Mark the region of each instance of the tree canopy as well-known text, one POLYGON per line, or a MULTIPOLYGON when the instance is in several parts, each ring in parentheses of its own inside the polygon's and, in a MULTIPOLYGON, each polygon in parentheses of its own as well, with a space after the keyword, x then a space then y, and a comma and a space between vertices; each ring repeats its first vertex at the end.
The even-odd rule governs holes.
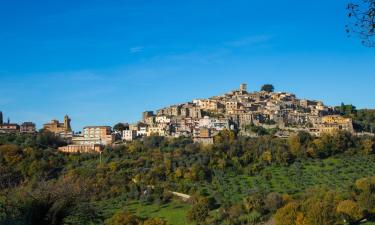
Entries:
POLYGON ((265 84, 261 87, 261 91, 272 92, 274 92, 275 89, 273 85, 271 84, 265 84))
POLYGON ((127 124, 122 123, 118 123, 114 125, 113 130, 120 132, 125 130, 129 128, 129 125, 127 124))

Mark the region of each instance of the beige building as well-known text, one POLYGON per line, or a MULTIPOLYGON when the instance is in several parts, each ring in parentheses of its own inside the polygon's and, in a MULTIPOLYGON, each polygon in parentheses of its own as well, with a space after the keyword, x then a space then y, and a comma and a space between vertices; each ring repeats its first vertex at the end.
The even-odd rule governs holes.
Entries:
POLYGON ((318 125, 319 131, 320 134, 325 133, 330 133, 340 131, 347 131, 353 133, 354 133, 353 123, 351 118, 345 118, 339 115, 331 115, 329 116, 325 116, 321 118, 321 124, 318 125))
POLYGON ((101 145, 97 145, 94 144, 90 145, 70 145, 62 147, 59 147, 58 150, 62 152, 69 153, 99 153, 103 150, 103 146, 101 145))
POLYGON ((113 134, 110 126, 88 126, 83 128, 83 136, 79 137, 75 137, 73 138, 73 142, 74 144, 85 145, 111 145, 114 141, 115 138, 113 134))
POLYGON ((211 130, 207 128, 201 128, 196 130, 195 130, 193 139, 194 143, 198 143, 202 144, 207 145, 213 144, 214 142, 213 138, 211 134, 211 130))
POLYGON ((236 101, 228 101, 225 103, 225 107, 227 111, 235 110, 239 109, 239 107, 240 103, 236 101))
POLYGON ((126 141, 130 141, 134 140, 137 136, 137 130, 124 130, 122 134, 122 139, 126 141))
POLYGON ((167 132, 164 128, 157 126, 155 127, 149 127, 147 131, 147 134, 145 135, 150 136, 154 135, 159 136, 167 136, 168 133, 167 132))
POLYGON ((194 100, 193 103, 194 103, 202 109, 207 111, 211 111, 216 112, 220 109, 225 107, 224 106, 220 104, 217 100, 205 99, 197 99, 199 100, 194 100))
POLYGON ((20 128, 20 132, 23 133, 35 133, 36 131, 36 127, 34 123, 30 122, 25 122, 21 124, 20 128))
POLYGON ((17 124, 7 123, 5 124, 0 124, 0 133, 15 133, 19 132, 19 125, 17 124))
POLYGON ((64 123, 60 123, 58 120, 53 120, 49 123, 47 123, 43 125, 43 129, 49 131, 53 133, 58 134, 66 132, 70 132, 72 131, 71 126, 70 124, 71 120, 68 116, 67 114, 64 118, 64 123))

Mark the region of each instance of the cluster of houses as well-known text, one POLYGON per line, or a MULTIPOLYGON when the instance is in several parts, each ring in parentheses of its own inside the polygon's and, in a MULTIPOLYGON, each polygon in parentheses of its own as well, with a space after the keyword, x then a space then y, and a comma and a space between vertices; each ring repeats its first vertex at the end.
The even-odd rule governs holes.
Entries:
MULTIPOLYGON (((223 130, 237 130, 242 135, 256 135, 247 128, 256 126, 275 130, 275 136, 286 137, 293 133, 300 131, 305 131, 317 136, 326 133, 342 130, 354 132, 352 120, 338 115, 334 108, 325 105, 320 101, 298 99, 294 94, 282 92, 269 92, 265 91, 255 92, 247 92, 247 84, 241 84, 239 89, 217 96, 206 99, 196 99, 191 102, 171 106, 154 111, 147 111, 142 113, 142 120, 134 124, 123 124, 123 129, 115 131, 109 126, 86 126, 80 134, 74 134, 71 128, 71 119, 66 115, 63 123, 53 119, 50 123, 44 124, 43 129, 52 132, 66 140, 70 145, 58 149, 64 152, 97 152, 102 150, 103 146, 110 145, 119 140, 129 141, 146 136, 152 136, 179 137, 184 136, 193 138, 195 143, 212 144, 214 135, 223 130)), ((27 122, 20 125, 8 123, 4 123, 0 112, 0 132, 35 132, 35 124, 27 122)))
POLYGON ((0 134, 3 133, 29 133, 31 134, 36 133, 36 126, 34 123, 30 122, 25 122, 21 124, 13 123, 11 123, 9 117, 6 122, 3 119, 3 114, 0 110, 0 134))
POLYGON ((129 132, 133 134, 126 137, 130 140, 135 137, 146 135, 156 135, 174 137, 185 136, 189 136, 193 137, 195 141, 207 143, 212 142, 212 137, 220 131, 224 129, 238 130, 243 135, 255 135, 247 131, 249 126, 258 126, 268 129, 273 129, 277 130, 276 135, 283 137, 299 131, 306 131, 318 136, 326 132, 332 132, 338 130, 345 130, 350 132, 354 132, 351 118, 344 118, 338 114, 333 107, 326 106, 320 101, 315 101, 303 99, 298 99, 294 94, 282 92, 277 93, 264 91, 256 92, 247 92, 247 84, 241 84, 239 89, 230 92, 219 96, 214 96, 207 99, 196 99, 191 102, 175 105, 160 109, 155 112, 149 111, 143 113, 142 121, 134 125, 129 127, 129 132))

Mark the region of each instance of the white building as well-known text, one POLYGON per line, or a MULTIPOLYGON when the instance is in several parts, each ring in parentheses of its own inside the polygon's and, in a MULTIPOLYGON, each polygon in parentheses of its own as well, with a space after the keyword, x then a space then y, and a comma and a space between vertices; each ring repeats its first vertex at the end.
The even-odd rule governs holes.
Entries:
POLYGON ((169 117, 165 116, 157 116, 155 120, 157 122, 155 123, 160 123, 167 124, 171 122, 171 119, 169 117))
POLYGON ((137 132, 137 136, 146 136, 148 131, 148 127, 146 126, 140 126, 137 132))
POLYGON ((213 129, 219 131, 226 129, 229 129, 229 120, 225 118, 211 118, 207 116, 205 116, 205 117, 199 120, 199 128, 206 128, 213 129))
POLYGON ((122 135, 122 139, 126 141, 130 141, 134 140, 137 136, 137 131, 135 130, 124 130, 122 135))

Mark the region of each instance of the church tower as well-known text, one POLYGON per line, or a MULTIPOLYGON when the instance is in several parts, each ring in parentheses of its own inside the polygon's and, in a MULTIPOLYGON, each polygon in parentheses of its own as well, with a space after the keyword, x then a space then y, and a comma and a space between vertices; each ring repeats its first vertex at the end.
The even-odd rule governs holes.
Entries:
POLYGON ((247 84, 244 83, 240 85, 240 89, 241 93, 243 93, 247 92, 247 84))
POLYGON ((64 120, 64 127, 65 131, 71 131, 71 124, 70 126, 71 119, 67 116, 69 115, 65 115, 64 120))

